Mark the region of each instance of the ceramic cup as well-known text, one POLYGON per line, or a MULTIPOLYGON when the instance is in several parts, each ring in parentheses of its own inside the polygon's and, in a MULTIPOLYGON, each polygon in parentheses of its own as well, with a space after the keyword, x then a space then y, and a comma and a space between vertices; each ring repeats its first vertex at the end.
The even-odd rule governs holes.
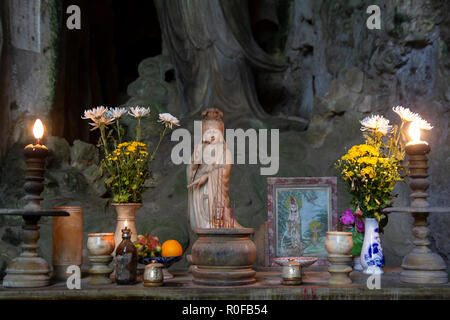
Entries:
POLYGON ((87 248, 88 248, 90 255, 96 256, 105 255, 110 255, 113 251, 115 246, 114 239, 114 233, 94 233, 92 234, 88 234, 87 248))
POLYGON ((349 255, 349 254, 353 248, 352 233, 348 232, 331 231, 326 233, 325 247, 328 253, 334 255, 349 255))

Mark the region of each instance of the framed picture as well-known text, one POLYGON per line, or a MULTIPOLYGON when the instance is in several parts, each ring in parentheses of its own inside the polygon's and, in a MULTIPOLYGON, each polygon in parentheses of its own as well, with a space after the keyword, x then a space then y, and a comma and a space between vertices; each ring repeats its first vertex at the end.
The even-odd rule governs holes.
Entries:
POLYGON ((268 178, 268 232, 269 262, 270 266, 278 266, 273 260, 278 257, 310 256, 319 258, 315 265, 320 266, 327 266, 327 252, 325 248, 326 231, 337 230, 337 177, 277 178, 268 178))

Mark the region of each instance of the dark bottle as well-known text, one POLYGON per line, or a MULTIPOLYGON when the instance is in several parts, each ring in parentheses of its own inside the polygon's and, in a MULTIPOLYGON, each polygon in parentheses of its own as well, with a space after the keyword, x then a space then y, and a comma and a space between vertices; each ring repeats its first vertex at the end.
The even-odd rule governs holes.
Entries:
POLYGON ((133 284, 136 282, 137 274, 137 250, 135 246, 131 240, 131 230, 126 227, 122 231, 122 239, 123 239, 116 249, 116 283, 119 285, 124 285, 133 284))

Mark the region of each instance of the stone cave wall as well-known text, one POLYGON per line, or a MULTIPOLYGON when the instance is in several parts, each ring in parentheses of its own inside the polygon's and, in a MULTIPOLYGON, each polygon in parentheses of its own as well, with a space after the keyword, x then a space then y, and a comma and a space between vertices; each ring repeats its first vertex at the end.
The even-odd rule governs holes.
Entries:
MULTIPOLYGON (((258 19, 268 19, 264 12, 253 14, 252 23, 264 49, 287 64, 287 70, 279 73, 261 73, 254 69, 255 83, 261 104, 268 112, 295 115, 310 119, 306 130, 291 128, 280 133, 280 164, 279 177, 310 176, 337 176, 333 164, 352 144, 361 143, 359 120, 372 113, 382 114, 396 122, 396 116, 391 110, 393 106, 402 105, 422 114, 435 128, 423 135, 432 148, 429 158, 431 178, 430 205, 448 206, 450 143, 449 139, 450 59, 447 48, 450 43, 449 2, 435 0, 397 1, 391 0, 375 1, 381 8, 382 30, 367 30, 365 9, 374 1, 355 0, 349 1, 313 1, 265 0, 267 7, 276 9, 277 15, 269 15, 274 28, 258 30, 258 19), (270 31, 271 37, 263 37, 270 31)), ((2 131, 11 133, 2 145, 3 153, 0 181, 0 207, 21 207, 23 163, 20 152, 28 137, 20 118, 21 113, 48 115, 51 108, 52 76, 49 72, 52 64, 51 51, 34 54, 8 48, 1 51, 1 66, 9 68, 10 77, 19 81, 20 87, 10 80, 8 104, 3 96, 0 104, 2 131), (25 78, 27 62, 33 64, 41 77, 25 78), (9 118, 2 117, 6 109, 9 118)), ((63 205, 83 205, 85 217, 85 241, 87 233, 114 231, 114 210, 108 206, 102 178, 96 170, 99 156, 93 145, 79 140, 70 145, 63 137, 47 137, 46 143, 53 151, 48 163, 44 206, 63 205)), ((144 204, 137 214, 138 233, 149 232, 163 239, 178 239, 188 251, 195 238, 188 225, 185 166, 176 166, 169 160, 173 144, 168 136, 152 166, 154 173, 153 188, 144 195, 144 204)), ((165 49, 162 54, 142 61, 138 67, 139 77, 128 86, 128 105, 153 105, 155 109, 180 116, 180 100, 170 59, 165 49)), ((267 216, 266 177, 259 174, 260 165, 234 165, 231 173, 230 198, 236 202, 236 217, 242 225, 255 228, 257 243, 261 245, 267 216)), ((382 238, 387 265, 399 265, 403 256, 412 248, 411 217, 403 214, 393 214, 382 238)), ((18 253, 20 219, 2 217, 0 223, 0 268, 18 253)), ((449 264, 450 216, 443 214, 432 214, 429 219, 433 233, 432 246, 449 264)), ((51 261, 51 219, 43 219, 41 226, 41 254, 51 261)), ((339 181, 338 213, 344 212, 350 200, 343 183, 339 181)), ((150 118, 144 122, 144 140, 152 144, 158 138, 150 118)), ((407 205, 409 192, 406 185, 398 185, 396 206, 407 205)), ((193 131, 192 119, 200 119, 199 115, 182 118, 182 126, 193 131)), ((189 265, 184 259, 173 267, 183 270, 189 265)), ((43 28, 50 28, 50 21, 42 18, 43 28)), ((233 123, 227 123, 227 128, 233 128, 233 123)), ((3 22, 3 40, 6 30, 3 22)), ((132 129, 132 121, 126 124, 132 129)), ((261 258, 257 266, 264 264, 261 258)))

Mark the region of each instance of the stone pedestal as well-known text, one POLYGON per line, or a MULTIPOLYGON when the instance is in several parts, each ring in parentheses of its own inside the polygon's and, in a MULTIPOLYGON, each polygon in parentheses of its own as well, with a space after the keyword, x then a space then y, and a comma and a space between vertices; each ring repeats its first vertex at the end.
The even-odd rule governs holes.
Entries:
POLYGON ((194 283, 203 285, 220 286, 235 286, 251 284, 256 282, 255 276, 256 272, 251 268, 256 259, 256 247, 249 237, 253 233, 253 229, 249 228, 229 229, 204 229, 198 228, 196 232, 199 238, 194 244, 191 251, 192 261, 194 265, 192 269, 193 279, 194 283))
POLYGON ((91 268, 89 269, 90 279, 88 283, 91 285, 102 285, 111 284, 113 280, 109 279, 114 267, 110 266, 113 257, 110 255, 102 255, 100 256, 89 256, 89 260, 91 264, 91 268))
POLYGON ((344 285, 351 284, 352 281, 349 275, 352 270, 352 255, 328 255, 328 260, 331 264, 328 269, 331 276, 328 283, 331 285, 344 285))

